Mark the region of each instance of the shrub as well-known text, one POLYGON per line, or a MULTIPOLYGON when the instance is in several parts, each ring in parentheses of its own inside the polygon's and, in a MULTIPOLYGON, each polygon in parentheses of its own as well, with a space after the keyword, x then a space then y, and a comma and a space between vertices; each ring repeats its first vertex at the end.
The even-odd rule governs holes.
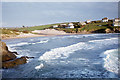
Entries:
POLYGON ((29 33, 29 31, 23 31, 23 33, 29 33))

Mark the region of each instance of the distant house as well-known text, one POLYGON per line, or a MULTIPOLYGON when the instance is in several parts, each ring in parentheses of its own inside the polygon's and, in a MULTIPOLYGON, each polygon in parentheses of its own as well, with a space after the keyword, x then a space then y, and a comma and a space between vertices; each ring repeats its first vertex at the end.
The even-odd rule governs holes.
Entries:
POLYGON ((120 18, 115 18, 114 21, 116 22, 120 22, 120 18))
POLYGON ((63 23, 59 25, 60 28, 64 28, 67 27, 67 24, 63 23))
POLYGON ((91 21, 91 23, 96 23, 96 21, 91 21))
POLYGON ((53 25, 53 28, 57 28, 59 26, 57 25, 53 25))
POLYGON ((67 24, 59 24, 62 26, 67 26, 67 24))
POLYGON ((102 22, 108 22, 109 19, 106 17, 102 19, 102 22))
POLYGON ((120 26, 120 18, 115 18, 113 22, 113 26, 120 26))
POLYGON ((87 23, 83 22, 78 23, 83 26, 86 25, 86 24, 87 23))
POLYGON ((68 25, 69 26, 65 28, 74 28, 74 24, 73 23, 69 23, 68 25))
POLYGON ((87 24, 91 23, 91 20, 87 20, 86 23, 89 23, 87 24))

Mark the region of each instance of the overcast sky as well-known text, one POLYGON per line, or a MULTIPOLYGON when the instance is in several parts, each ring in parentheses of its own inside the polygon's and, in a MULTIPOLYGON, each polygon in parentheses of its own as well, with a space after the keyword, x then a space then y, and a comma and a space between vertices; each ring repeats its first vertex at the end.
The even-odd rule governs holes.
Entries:
POLYGON ((84 21, 88 19, 95 20, 103 18, 103 17, 114 18, 118 17, 118 3, 116 2, 45 2, 47 3, 41 2, 3 2, 2 5, 2 23, 3 27, 21 27, 23 25, 28 26, 41 25, 54 23, 65 22, 82 21, 84 21))
POLYGON ((0 1, 7 2, 118 2, 120 0, 2 0, 0 1))

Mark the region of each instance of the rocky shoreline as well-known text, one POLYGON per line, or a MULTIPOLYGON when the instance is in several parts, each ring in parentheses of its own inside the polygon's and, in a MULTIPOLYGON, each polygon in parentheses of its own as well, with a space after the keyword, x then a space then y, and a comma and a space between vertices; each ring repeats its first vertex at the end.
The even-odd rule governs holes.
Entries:
POLYGON ((31 57, 23 56, 19 58, 17 58, 18 53, 17 52, 13 52, 9 51, 7 46, 6 43, 5 43, 1 41, 0 42, 1 46, 0 47, 1 52, 0 53, 0 57, 2 66, 0 66, 0 68, 12 68, 17 66, 23 64, 27 63, 27 59, 31 58, 35 58, 33 57, 31 57))

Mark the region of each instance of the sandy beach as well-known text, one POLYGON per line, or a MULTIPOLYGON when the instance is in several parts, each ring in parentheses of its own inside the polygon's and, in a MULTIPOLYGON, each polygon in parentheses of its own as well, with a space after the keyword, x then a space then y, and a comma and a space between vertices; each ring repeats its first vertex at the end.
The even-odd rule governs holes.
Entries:
POLYGON ((40 37, 49 36, 53 36, 66 35, 71 35, 84 34, 92 34, 90 33, 83 32, 79 33, 67 33, 63 31, 59 31, 54 29, 47 29, 43 30, 35 30, 30 33, 19 33, 19 35, 9 35, 9 37, 4 36, 6 37, 2 37, 2 40, 8 39, 12 39, 23 38, 36 37, 40 37))
POLYGON ((12 39, 23 38, 36 37, 50 36, 64 35, 70 35, 72 33, 65 33, 64 31, 60 31, 53 29, 48 29, 44 30, 36 30, 31 32, 33 33, 19 33, 19 35, 0 35, 5 37, 2 37, 2 40, 8 39, 12 39), (8 37, 7 38, 7 36, 8 36, 8 37))

